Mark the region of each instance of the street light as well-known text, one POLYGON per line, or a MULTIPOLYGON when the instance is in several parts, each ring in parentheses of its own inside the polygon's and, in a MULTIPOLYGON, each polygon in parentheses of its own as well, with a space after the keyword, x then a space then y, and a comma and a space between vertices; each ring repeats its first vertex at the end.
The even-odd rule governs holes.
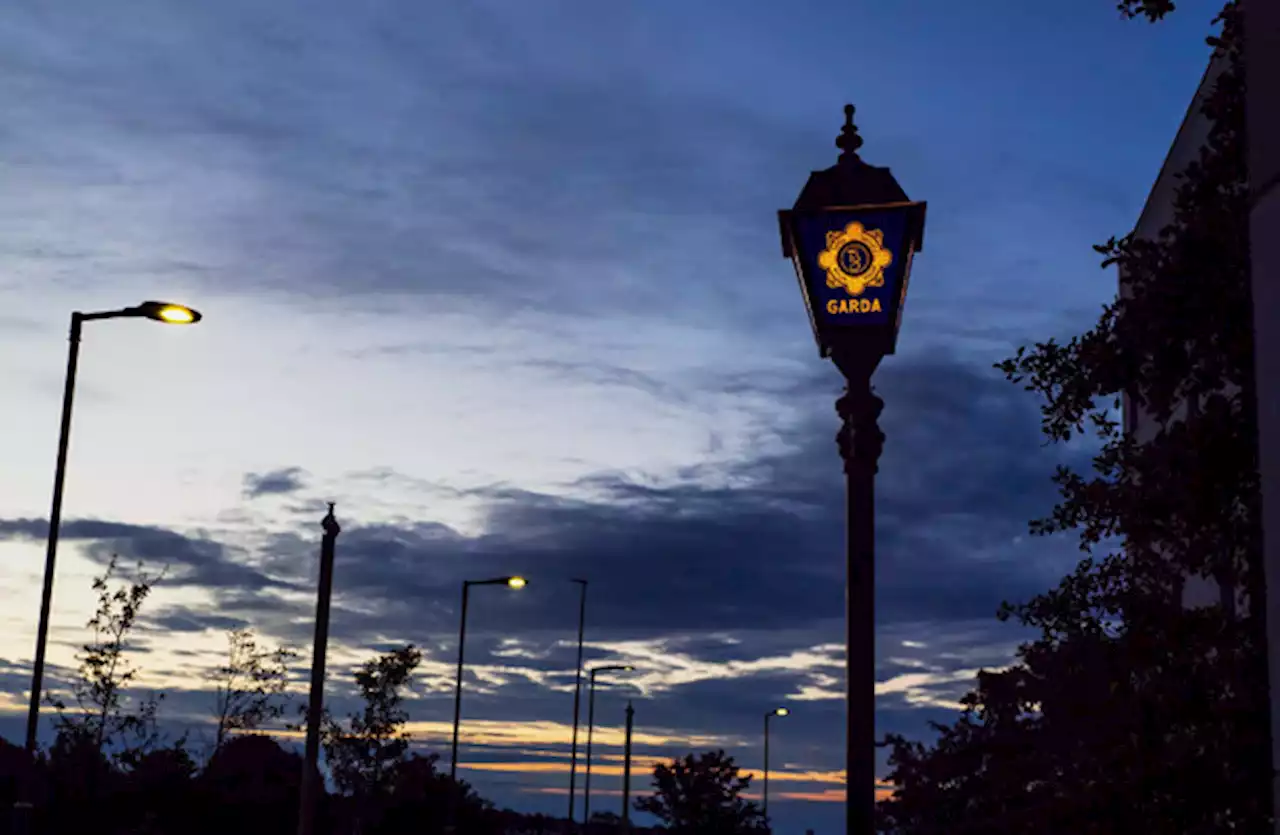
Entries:
POLYGON ((523 589, 527 584, 527 580, 520 576, 507 576, 477 581, 463 581, 457 666, 455 686, 455 703, 452 737, 450 776, 452 780, 456 780, 462 687, 466 625, 470 587, 477 586, 504 585, 515 590, 523 589))
POLYGON ((195 324, 202 318, 199 312, 184 306, 165 302, 147 301, 133 307, 88 313, 76 311, 71 314, 68 357, 65 376, 60 428, 54 479, 54 485, 47 537, 46 556, 26 733, 25 750, 29 756, 35 756, 43 676, 54 578, 72 410, 82 326, 87 321, 121 318, 147 318, 169 324, 195 324))
POLYGON ((609 665, 594 668, 589 671, 589 700, 588 731, 585 760, 586 764, 584 787, 584 827, 589 826, 590 812, 591 756, 594 725, 594 709, 596 678, 598 673, 617 671, 634 671, 634 665, 609 665))
POLYGON ((785 707, 779 707, 764 714, 764 754, 762 808, 764 818, 768 823, 769 779, 770 724, 771 717, 785 717, 789 715, 789 709, 785 707))
POLYGON ((783 254, 793 262, 821 357, 831 358, 846 380, 846 393, 835 404, 844 426, 836 436, 847 480, 847 749, 846 753, 847 833, 865 835, 874 831, 875 789, 875 751, 874 482, 884 438, 877 421, 884 402, 872 392, 871 377, 883 356, 894 353, 914 253, 922 249, 926 203, 910 201, 889 170, 868 165, 856 153, 863 143, 853 123, 854 106, 845 106, 845 126, 835 144, 842 150, 836 166, 812 173, 792 209, 779 212, 783 254))
POLYGON ((580 599, 577 656, 577 664, 575 670, 575 682, 573 718, 573 732, 571 750, 571 766, 570 771, 568 820, 573 822, 575 809, 576 771, 580 708, 580 691, 583 663, 586 600, 588 581, 584 579, 574 579, 570 582, 580 585, 580 599))

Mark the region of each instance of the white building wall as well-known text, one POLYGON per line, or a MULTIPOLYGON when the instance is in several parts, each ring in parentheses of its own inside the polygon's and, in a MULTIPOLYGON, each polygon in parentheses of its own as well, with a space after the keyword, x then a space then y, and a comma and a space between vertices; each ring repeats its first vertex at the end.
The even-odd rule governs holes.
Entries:
MULTIPOLYGON (((1266 610, 1271 701, 1273 763, 1280 764, 1280 568, 1280 4, 1274 0, 1252 0, 1245 5, 1245 34, 1248 53, 1246 106, 1250 151, 1250 176, 1255 201, 1250 220, 1256 371, 1258 397, 1259 457, 1262 492, 1264 566, 1268 591, 1266 610)), ((1273 807, 1280 812, 1280 776, 1273 783, 1273 807)), ((1280 819, 1277 815, 1276 832, 1280 835, 1280 819)))
MULTIPOLYGON (((1253 302, 1256 386, 1258 395, 1259 464, 1262 490, 1263 555, 1267 590, 1266 610, 1271 701, 1272 761, 1280 767, 1280 3, 1275 0, 1253 0, 1245 4, 1246 112, 1253 205, 1250 217, 1251 276, 1253 302)), ((1207 135, 1208 125, 1198 109, 1222 68, 1219 61, 1210 64, 1156 181, 1135 229, 1139 236, 1153 236, 1172 220, 1172 202, 1176 181, 1174 175, 1195 158, 1207 135)), ((1125 398, 1125 429, 1140 440, 1156 431, 1153 422, 1125 398)), ((1212 582, 1200 582, 1184 591, 1184 605, 1205 605, 1220 599, 1220 592, 1212 582)), ((1273 807, 1280 812, 1280 768, 1273 780, 1273 807)), ((1275 835, 1280 835, 1280 813, 1276 814, 1275 835)), ((1120 275, 1120 294, 1125 294, 1125 277, 1120 275)))
MULTIPOLYGON (((1179 174, 1197 158, 1208 137, 1210 124, 1201 111, 1205 98, 1210 95, 1218 77, 1227 63, 1215 55, 1209 64, 1161 168, 1134 229, 1135 237, 1155 240, 1162 229, 1175 221, 1174 201, 1179 183, 1179 174)), ((1231 597, 1231 590, 1224 590, 1210 578, 1188 576, 1183 589, 1183 604, 1189 608, 1225 603, 1224 596, 1231 597)), ((1126 433, 1140 442, 1151 439, 1161 427, 1131 399, 1125 395, 1123 423, 1126 433)), ((1121 269, 1119 276, 1119 293, 1122 298, 1127 294, 1126 277, 1121 269)), ((1185 413, 1185 405, 1174 414, 1174 420, 1180 419, 1185 413)))

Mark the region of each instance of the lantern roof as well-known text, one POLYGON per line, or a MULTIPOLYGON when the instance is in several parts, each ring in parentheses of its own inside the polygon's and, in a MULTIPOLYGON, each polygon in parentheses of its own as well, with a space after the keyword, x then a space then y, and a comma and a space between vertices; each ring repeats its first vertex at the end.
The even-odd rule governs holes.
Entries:
MULTIPOLYGON (((845 123, 835 142, 841 153, 835 165, 824 170, 812 172, 794 205, 794 210, 799 211, 838 207, 899 204, 911 202, 888 168, 869 165, 857 154, 864 142, 853 122, 855 107, 850 104, 844 107, 845 123)), ((784 257, 792 257, 789 247, 788 236, 783 234, 784 257)), ((915 249, 922 249, 923 227, 921 223, 915 249)))
POLYGON ((834 167, 811 173, 793 208, 778 212, 784 256, 793 262, 821 356, 830 357, 848 378, 869 376, 884 355, 894 353, 914 254, 921 249, 926 203, 911 201, 888 169, 869 165, 858 155, 863 142, 853 121, 854 106, 846 105, 844 126, 835 144, 842 151, 834 167))

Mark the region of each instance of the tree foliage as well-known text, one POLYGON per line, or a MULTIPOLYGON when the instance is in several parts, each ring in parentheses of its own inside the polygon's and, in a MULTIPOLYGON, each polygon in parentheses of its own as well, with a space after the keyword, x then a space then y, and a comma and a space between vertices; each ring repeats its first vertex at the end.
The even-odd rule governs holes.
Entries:
POLYGON ((233 736, 213 753, 201 774, 198 783, 204 806, 201 817, 205 825, 200 831, 213 833, 234 832, 246 835, 292 832, 297 828, 298 796, 304 759, 295 752, 287 751, 266 735, 248 733, 233 736))
MULTIPOLYGON (((1049 516, 1031 524, 1041 536, 1077 535, 1086 558, 1054 589, 999 613, 1039 632, 1008 671, 981 674, 956 723, 934 726, 940 737, 930 746, 891 736, 894 798, 881 804, 881 831, 912 835, 937 832, 1188 833, 1268 831, 1270 776, 1250 295, 1240 4, 1232 0, 1220 13, 1221 34, 1210 39, 1225 67, 1202 109, 1211 126, 1208 140, 1177 186, 1173 222, 1148 241, 1129 234, 1097 247, 1105 267, 1118 266, 1126 289, 1088 332, 1063 344, 1053 339, 1019 351, 998 368, 1041 400, 1042 431, 1054 443, 1092 436, 1101 445, 1089 473, 1060 468, 1053 478, 1061 497, 1049 516), (1188 576, 1214 579, 1224 605, 1189 610, 1182 602, 1188 576), (1117 416, 1124 395, 1145 415, 1142 437, 1126 434, 1117 416)), ((1127 16, 1158 20, 1173 9, 1173 3, 1127 0, 1118 6, 1127 16)))
MULTIPOLYGON (((185 736, 170 744, 160 744, 154 715, 130 702, 127 691, 138 672, 129 662, 130 636, 154 579, 139 572, 134 582, 121 582, 114 560, 94 584, 99 606, 88 626, 94 634, 83 650, 82 679, 73 689, 82 701, 60 706, 59 734, 48 751, 33 759, 20 747, 0 738, 0 831, 10 831, 14 800, 24 796, 35 804, 24 831, 37 835, 90 831, 99 835, 138 835, 162 833, 262 835, 296 831, 303 757, 266 735, 251 733, 229 734, 200 769, 185 747, 185 736), (139 745, 135 725, 146 726, 147 745, 139 745)), ((444 833, 452 820, 468 835, 495 835, 508 831, 563 831, 563 821, 496 808, 467 784, 437 770, 437 755, 408 755, 402 695, 421 659, 420 651, 408 646, 371 659, 356 671, 355 680, 365 706, 342 724, 325 715, 322 737, 343 794, 320 793, 317 835, 383 835, 444 833)), ((231 658, 258 657, 268 664, 281 656, 233 637, 231 658)), ((247 676, 245 682, 275 681, 272 676, 247 676)), ((253 665, 229 661, 239 675, 253 665)), ((254 696, 251 683, 232 688, 254 696)))
POLYGON ((744 835, 769 832, 767 825, 758 805, 742 798, 750 783, 750 776, 742 774, 732 758, 721 749, 695 756, 691 754, 667 764, 656 764, 653 775, 654 795, 635 799, 634 806, 636 810, 654 815, 671 832, 680 835, 744 835))
POLYGON ((467 782, 453 778, 437 769, 438 756, 434 754, 423 756, 413 754, 398 764, 389 786, 389 795, 384 802, 376 823, 370 830, 371 835, 389 835, 411 831, 428 835, 447 832, 451 816, 457 816, 456 831, 480 835, 495 835, 503 831, 491 803, 478 795, 467 782))
POLYGON ((345 723, 338 722, 326 714, 322 728, 322 739, 326 760, 335 783, 342 792, 356 796, 360 806, 373 806, 376 799, 390 790, 408 749, 409 735, 402 730, 409 716, 402 706, 404 690, 421 660, 421 652, 410 644, 370 660, 355 671, 354 680, 364 704, 363 709, 349 715, 345 723))
POLYGON ((298 656, 298 652, 286 647, 260 647, 252 628, 245 627, 228 631, 228 662, 216 670, 215 677, 215 716, 217 720, 214 749, 222 748, 228 734, 237 731, 256 731, 265 724, 282 716, 287 708, 285 694, 288 684, 289 666, 298 656))
POLYGON ((140 565, 134 581, 118 583, 118 559, 113 556, 102 574, 94 579, 92 587, 98 598, 97 606, 87 625, 92 637, 77 653, 79 664, 77 676, 71 687, 75 705, 73 709, 62 699, 47 697, 57 712, 56 722, 60 744, 65 752, 88 750, 91 757, 106 752, 126 764, 150 750, 160 739, 155 717, 163 694, 154 694, 133 703, 126 692, 138 675, 138 669, 128 658, 129 643, 141 609, 157 577, 145 574, 140 565))

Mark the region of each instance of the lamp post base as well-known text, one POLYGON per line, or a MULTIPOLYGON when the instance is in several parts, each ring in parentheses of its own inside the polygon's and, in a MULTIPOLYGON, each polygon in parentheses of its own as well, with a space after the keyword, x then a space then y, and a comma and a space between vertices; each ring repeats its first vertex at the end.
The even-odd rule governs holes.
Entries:
POLYGON ((11 830, 11 835, 30 835, 32 827, 32 819, 34 812, 33 805, 28 802, 20 801, 14 803, 12 807, 11 830))

